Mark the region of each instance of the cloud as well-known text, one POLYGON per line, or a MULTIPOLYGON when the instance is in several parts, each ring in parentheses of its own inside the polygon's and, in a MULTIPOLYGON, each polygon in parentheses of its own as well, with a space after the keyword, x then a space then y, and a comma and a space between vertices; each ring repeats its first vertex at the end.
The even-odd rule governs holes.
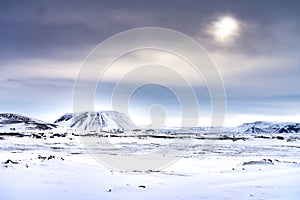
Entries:
MULTIPOLYGON (((17 108, 25 111, 24 104, 33 111, 39 104, 44 110, 47 104, 55 112, 70 106, 72 98, 72 86, 83 61, 90 51, 100 42, 114 34, 136 27, 151 26, 156 26, 174 29, 183 32, 200 42, 206 49, 220 71, 225 83, 228 100, 228 110, 234 113, 268 113, 272 114, 289 113, 296 114, 299 100, 299 85, 300 63, 298 58, 300 41, 299 2, 295 1, 284 2, 276 1, 256 1, 242 2, 233 0, 228 2, 218 1, 126 1, 108 1, 48 1, 0 2, 0 44, 0 84, 1 110, 7 110, 17 108), (224 15, 234 16, 242 25, 240 34, 231 45, 223 45, 214 41, 212 37, 207 34, 207 27, 213 23, 218 17, 224 15), (43 103, 37 104, 38 100, 43 103), (63 102, 60 106, 59 100, 63 102)), ((195 76, 192 71, 186 70, 189 66, 171 55, 161 53, 147 52, 138 54, 133 54, 115 63, 105 76, 103 86, 106 93, 110 92, 115 82, 131 70, 133 65, 142 64, 146 55, 148 60, 155 62, 162 62, 174 68, 176 73, 192 83, 202 91, 205 86, 204 81, 195 76)), ((170 76, 166 73, 156 71, 148 74, 150 78, 163 79, 167 77, 170 84, 175 87, 181 86, 176 76, 170 76)), ((144 76, 137 76, 126 81, 125 87, 129 87, 136 82, 143 80, 144 76)), ((103 57, 115 56, 107 51, 103 57)), ((92 81, 95 76, 87 77, 85 81, 92 81)), ((199 56, 194 52, 190 51, 191 56, 199 56)))
POLYGON ((77 72, 80 67, 81 63, 80 61, 67 61, 47 59, 27 59, 23 60, 21 59, 14 62, 9 62, 3 63, 0 69, 0 77, 7 79, 11 78, 14 79, 33 79, 37 78, 42 79, 42 78, 51 79, 51 78, 56 79, 75 79, 77 72))

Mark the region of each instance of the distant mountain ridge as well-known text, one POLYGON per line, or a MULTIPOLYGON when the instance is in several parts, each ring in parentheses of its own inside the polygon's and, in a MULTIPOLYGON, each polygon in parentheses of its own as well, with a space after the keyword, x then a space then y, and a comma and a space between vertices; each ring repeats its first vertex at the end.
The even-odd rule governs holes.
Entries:
MULTIPOLYGON (((112 133, 118 133, 130 130, 139 129, 126 115, 115 111, 101 111, 97 112, 68 113, 62 116, 53 123, 46 122, 17 114, 9 113, 0 113, 0 133, 6 133, 21 132, 24 134, 28 132, 60 131, 69 129, 91 133, 107 132, 112 133)), ((223 127, 223 133, 232 134, 249 134, 254 135, 259 134, 296 133, 300 133, 300 123, 292 122, 276 122, 256 121, 258 122, 245 123, 239 126, 233 127, 223 127)), ((157 130, 157 132, 162 133, 182 134, 187 133, 204 133, 209 129, 206 127, 192 127, 190 128, 181 128, 173 129, 173 128, 162 130, 157 130)))
POLYGON ((250 123, 245 123, 233 129, 236 132, 248 134, 270 133, 300 133, 300 123, 286 122, 269 122, 261 121, 258 121, 250 123))
POLYGON ((17 114, 9 113, 0 113, 0 131, 5 132, 10 132, 30 130, 32 131, 35 130, 50 130, 58 127, 58 125, 53 123, 43 122, 43 121, 31 118, 17 114))

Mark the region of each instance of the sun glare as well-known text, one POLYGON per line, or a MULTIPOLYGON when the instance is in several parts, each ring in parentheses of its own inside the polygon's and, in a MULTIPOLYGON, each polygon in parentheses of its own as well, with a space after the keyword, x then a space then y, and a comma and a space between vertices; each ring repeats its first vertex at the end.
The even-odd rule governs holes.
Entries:
POLYGON ((237 36, 239 32, 240 27, 239 23, 236 19, 232 17, 226 16, 227 17, 223 17, 213 23, 213 27, 212 34, 214 35, 215 39, 222 42, 226 42, 231 40, 237 36))

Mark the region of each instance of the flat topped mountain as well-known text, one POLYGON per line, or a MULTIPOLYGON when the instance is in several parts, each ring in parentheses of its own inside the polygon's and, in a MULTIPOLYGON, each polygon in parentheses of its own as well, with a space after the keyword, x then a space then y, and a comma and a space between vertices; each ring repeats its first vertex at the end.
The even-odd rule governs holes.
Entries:
POLYGON ((55 123, 61 126, 67 127, 74 128, 80 131, 97 132, 103 131, 104 132, 122 132, 126 130, 131 130, 137 128, 137 126, 125 115, 121 113, 114 111, 102 111, 98 112, 88 112, 72 113, 68 113, 64 115, 54 122, 55 123))
POLYGON ((25 131, 28 130, 50 130, 58 127, 58 125, 51 123, 49 123, 34 119, 20 115, 11 113, 0 113, 0 131, 3 132, 25 131))

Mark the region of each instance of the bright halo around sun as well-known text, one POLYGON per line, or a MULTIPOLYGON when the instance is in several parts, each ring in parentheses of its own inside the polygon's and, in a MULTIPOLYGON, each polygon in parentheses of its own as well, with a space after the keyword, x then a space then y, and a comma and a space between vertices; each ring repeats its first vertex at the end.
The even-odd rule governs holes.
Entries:
POLYGON ((215 39, 216 40, 220 42, 230 42, 234 40, 239 34, 240 29, 240 25, 238 20, 230 16, 226 16, 224 17, 220 17, 217 21, 213 22, 210 32, 211 32, 215 39))

